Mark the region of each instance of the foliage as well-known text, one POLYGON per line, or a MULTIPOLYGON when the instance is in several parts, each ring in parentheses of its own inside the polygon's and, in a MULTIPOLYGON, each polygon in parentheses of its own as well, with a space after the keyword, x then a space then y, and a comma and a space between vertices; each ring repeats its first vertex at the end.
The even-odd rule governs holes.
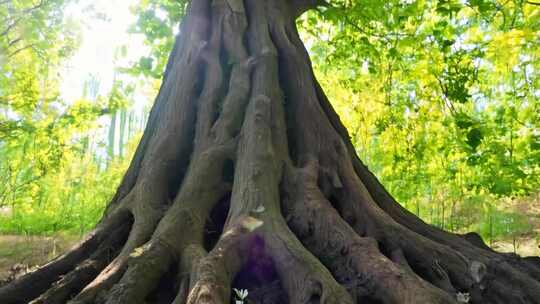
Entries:
POLYGON ((185 12, 186 6, 188 1, 182 0, 141 0, 138 5, 132 8, 133 13, 138 17, 136 22, 130 30, 134 33, 143 33, 145 38, 144 43, 150 47, 150 52, 145 56, 141 57, 137 63, 127 71, 133 74, 161 79, 162 74, 170 52, 174 43, 174 36, 176 35, 179 24, 185 12))
POLYGON ((337 1, 315 13, 308 13, 299 21, 323 86, 349 129, 359 154, 397 199, 409 209, 435 225, 455 231, 474 229, 491 238, 532 228, 520 225, 519 215, 499 203, 501 197, 528 196, 540 186, 540 153, 538 144, 540 113, 539 51, 540 7, 520 1, 343 1, 337 1))
MULTIPOLYGON (((126 108, 131 88, 116 82, 109 97, 96 96, 99 83, 96 79, 86 86, 81 99, 65 101, 60 96, 59 85, 61 81, 60 72, 64 63, 79 48, 79 22, 64 17, 64 12, 69 0, 13 1, 0 1, 0 212, 0 231, 37 234, 68 230, 84 232, 93 226, 100 217, 105 203, 112 193, 127 164, 125 160, 111 160, 112 164, 104 171, 99 154, 98 143, 94 140, 99 128, 98 118, 106 114, 126 108)), ((123 137, 122 146, 128 139, 123 137)))
MULTIPOLYGON (((103 170, 92 154, 88 153, 81 158, 77 154, 68 155, 66 161, 71 165, 63 166, 55 175, 49 175, 39 180, 32 189, 33 194, 30 198, 22 194, 17 195, 18 200, 9 213, 0 218, 0 231, 5 233, 52 234, 62 231, 82 234, 92 228, 101 217, 106 204, 114 194, 116 187, 127 166, 129 158, 124 159, 116 158, 109 166, 107 170, 103 170)), ((134 150, 137 140, 130 142, 130 151, 134 150)))
POLYGON ((0 36, 0 49, 3 56, 0 65, 0 155, 0 207, 18 197, 19 193, 32 191, 36 186, 37 181, 48 174, 54 174, 61 164, 71 134, 88 124, 87 116, 95 111, 84 101, 78 102, 68 109, 59 98, 57 70, 62 59, 69 55, 76 46, 76 32, 62 19, 62 10, 65 5, 64 1, 42 1, 36 4, 32 1, 5 1, 0 8, 0 19, 5 27, 0 36))

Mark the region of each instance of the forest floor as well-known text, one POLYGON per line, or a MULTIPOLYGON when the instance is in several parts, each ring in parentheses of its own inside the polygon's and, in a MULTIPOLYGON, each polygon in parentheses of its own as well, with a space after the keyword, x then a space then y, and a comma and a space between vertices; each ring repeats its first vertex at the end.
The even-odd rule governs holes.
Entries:
MULTIPOLYGON (((41 265, 66 251, 80 240, 79 236, 62 235, 52 236, 31 236, 9 235, 0 235, 0 286, 9 281, 31 270, 38 265, 41 265)), ((522 256, 540 256, 540 249, 537 237, 539 235, 525 235, 516 240, 516 253, 522 256)), ((493 242, 493 248, 498 251, 505 252, 514 252, 514 247, 513 240, 505 240, 493 242)))
MULTIPOLYGON (((537 239, 538 235, 537 234, 533 235, 526 235, 516 240, 516 248, 515 252, 521 256, 540 256, 540 244, 537 239)), ((495 250, 499 252, 505 252, 514 253, 514 245, 513 240, 509 240, 499 241, 494 241, 491 247, 495 250)))
MULTIPOLYGON (((13 279, 25 273, 34 269, 66 251, 74 245, 82 238, 77 234, 60 233, 52 236, 36 236, 5 234, 0 234, 0 286, 13 279)), ((525 198, 502 201, 499 203, 504 204, 507 210, 524 215, 531 228, 528 233, 516 235, 515 243, 513 238, 509 236, 501 240, 495 240, 490 244, 489 239, 485 242, 499 252, 517 253, 521 256, 540 256, 540 192, 535 195, 525 198)))
POLYGON ((519 214, 524 215, 529 226, 529 232, 517 235, 515 240, 510 236, 501 241, 493 241, 493 244, 487 244, 497 251, 504 252, 514 252, 522 256, 540 256, 540 192, 538 192, 529 196, 515 199, 500 200, 501 205, 506 205, 509 211, 519 214))
POLYGON ((76 243, 80 239, 79 236, 62 235, 52 236, 32 236, 10 235, 0 235, 0 286, 3 283, 32 270, 33 267, 43 264, 66 251, 76 243))

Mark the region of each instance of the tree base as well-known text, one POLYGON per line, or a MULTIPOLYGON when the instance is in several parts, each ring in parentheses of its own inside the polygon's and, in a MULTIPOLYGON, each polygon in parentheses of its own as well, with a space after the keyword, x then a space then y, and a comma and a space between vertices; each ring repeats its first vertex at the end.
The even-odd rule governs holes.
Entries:
POLYGON ((162 87, 150 115, 149 123, 129 169, 102 220, 86 240, 65 255, 0 289, 0 303, 109 303, 232 303, 232 287, 249 289, 248 303, 455 303, 459 301, 473 303, 540 303, 540 264, 537 258, 526 258, 493 252, 478 237, 454 235, 428 225, 400 206, 358 159, 347 133, 314 77, 308 56, 295 27, 294 18, 312 5, 311 1, 200 0, 192 2, 167 66, 162 87))

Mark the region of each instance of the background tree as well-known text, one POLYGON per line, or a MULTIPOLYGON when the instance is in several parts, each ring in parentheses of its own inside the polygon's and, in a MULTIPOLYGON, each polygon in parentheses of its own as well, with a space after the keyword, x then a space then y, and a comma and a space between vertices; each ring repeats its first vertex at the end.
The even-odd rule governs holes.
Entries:
POLYGON ((127 164, 112 159, 110 169, 104 171, 98 150, 99 118, 109 112, 126 106, 128 102, 123 94, 127 92, 123 87, 115 90, 115 98, 106 99, 99 96, 99 79, 90 76, 79 100, 65 100, 61 95, 62 75, 66 62, 78 50, 81 39, 81 23, 65 15, 66 6, 74 3, 70 1, 44 0, 40 1, 0 1, 0 211, 0 232, 5 233, 32 234, 51 234, 68 231, 82 234, 92 228, 101 216, 105 204, 115 192, 109 185, 116 185, 127 164))
MULTIPOLYGON (((349 130, 357 151, 392 194, 406 207, 434 225, 455 231, 475 230, 492 240, 488 227, 495 224, 501 231, 509 228, 503 221, 493 221, 493 214, 501 212, 500 220, 510 212, 523 224, 526 220, 517 204, 499 199, 532 195, 538 188, 539 161, 537 145, 538 97, 531 92, 538 92, 538 46, 538 7, 520 1, 464 1, 392 1, 383 3, 376 1, 349 1, 337 3, 320 14, 307 14, 300 23, 314 59, 316 72, 349 130), (513 119, 506 115, 519 115, 520 124, 510 124, 513 119)), ((535 213, 528 213, 526 217, 535 219, 535 213)), ((528 230, 533 232, 537 224, 532 224, 528 230)))

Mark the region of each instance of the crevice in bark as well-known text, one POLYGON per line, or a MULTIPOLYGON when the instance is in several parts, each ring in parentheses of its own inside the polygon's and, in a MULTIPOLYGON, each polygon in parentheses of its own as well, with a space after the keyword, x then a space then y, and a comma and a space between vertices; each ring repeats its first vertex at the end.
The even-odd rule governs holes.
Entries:
POLYGON ((215 205, 210 213, 210 215, 206 222, 204 230, 205 231, 204 240, 204 247, 207 252, 211 251, 214 247, 223 233, 224 226, 228 215, 231 202, 231 195, 232 194, 228 193, 215 205))
POLYGON ((235 165, 233 160, 231 159, 227 159, 224 164, 223 167, 222 174, 222 178, 223 182, 232 184, 234 181, 234 177, 235 165))
POLYGON ((488 246, 487 246, 485 242, 484 242, 479 234, 474 232, 470 232, 463 235, 462 236, 463 238, 473 245, 481 249, 483 249, 488 251, 495 252, 488 246))
MULTIPOLYGON (((540 270, 540 257, 529 256, 531 257, 527 257, 523 258, 526 263, 531 267, 533 267, 537 269, 538 270, 540 270)), ((540 277, 535 278, 539 281, 540 281, 540 277)))
POLYGON ((413 271, 422 278, 428 282, 445 291, 451 294, 455 294, 456 290, 446 270, 440 264, 440 262, 436 260, 431 263, 426 260, 421 260, 417 258, 409 258, 405 255, 406 260, 413 271))
POLYGON ((177 279, 178 269, 177 265, 173 263, 169 268, 169 269, 160 279, 156 289, 149 293, 149 294, 145 299, 145 303, 160 304, 169 304, 173 302, 177 294, 178 290, 178 284, 177 279))
POLYGON ((177 195, 182 183, 182 181, 184 177, 187 170, 187 165, 178 168, 178 174, 176 174, 170 177, 168 181, 168 187, 167 185, 168 193, 167 200, 165 201, 163 206, 165 209, 169 207, 172 203, 174 199, 177 195))
MULTIPOLYGON (((296 137, 297 136, 295 128, 295 119, 297 119, 294 114, 291 108, 295 105, 289 99, 287 92, 285 90, 284 97, 284 109, 285 113, 286 135, 287 139, 288 153, 291 163, 296 166, 300 166, 299 153, 298 141, 296 137)), ((281 83, 286 80, 288 76, 283 73, 287 73, 287 69, 279 68, 279 74, 280 86, 283 88, 287 88, 281 83)), ((279 63, 279 67, 286 63, 282 57, 278 58, 279 63)))
POLYGON ((342 207, 341 207, 338 199, 335 194, 330 194, 327 198, 327 199, 330 204, 330 207, 331 205, 342 218, 343 216, 343 211, 342 207))
MULTIPOLYGON (((266 247, 264 239, 258 235, 249 240, 248 247, 249 254, 246 263, 236 275, 232 283, 232 287, 238 289, 244 289, 249 290, 248 303, 281 304, 288 304, 287 294, 283 288, 282 283, 277 273, 276 267, 271 254, 266 247)), ((232 299, 236 298, 233 292, 232 299)))
MULTIPOLYGON (((219 60, 223 75, 223 80, 219 91, 220 91, 215 112, 212 121, 212 125, 216 122, 222 112, 225 100, 229 90, 229 85, 231 81, 235 64, 231 59, 231 51, 226 48, 225 40, 232 38, 230 37, 226 37, 227 33, 225 29, 220 42, 223 45, 220 47, 219 60)), ((224 24, 226 21, 226 17, 223 17, 222 23, 224 24)))
MULTIPOLYGON (((200 99, 204 91, 206 80, 207 79, 209 75, 207 74, 208 70, 206 69, 208 65, 202 64, 196 67, 195 75, 197 78, 193 81, 194 85, 194 97, 196 100, 200 99)), ((203 63, 206 58, 203 57, 207 54, 205 52, 208 47, 207 45, 203 45, 205 46, 201 47, 200 54, 203 63)), ((199 103, 195 103, 195 109, 194 113, 197 113, 198 108, 197 106, 201 104, 199 103)))
POLYGON ((318 182, 319 188, 330 205, 350 227, 354 229, 357 235, 361 237, 367 237, 367 222, 356 216, 347 206, 347 196, 342 189, 332 189, 326 195, 320 185, 320 182, 318 182))
POLYGON ((386 302, 379 299, 373 297, 373 295, 359 295, 355 303, 362 304, 383 304, 388 303, 388 301, 386 302))
POLYGON ((389 259, 393 261, 392 256, 392 250, 391 250, 386 246, 384 242, 378 241, 377 242, 377 246, 382 255, 383 255, 389 259))
MULTIPOLYGON (((183 180, 184 179, 190 164, 190 160, 195 151, 195 145, 194 141, 196 136, 196 131, 195 126, 197 123, 197 119, 196 115, 193 115, 192 122, 188 126, 184 141, 187 143, 184 149, 180 150, 176 157, 176 164, 166 169, 169 173, 167 180, 167 186, 168 194, 167 199, 163 202, 166 209, 171 205, 181 188, 183 180)), ((204 69, 204 65, 197 67, 198 72, 195 74, 197 78, 194 89, 194 100, 199 100, 203 94, 206 70, 204 69)), ((199 104, 198 102, 193 102, 193 104, 189 110, 192 113, 197 113, 199 104)))
POLYGON ((308 302, 306 303, 313 304, 320 304, 321 302, 321 294, 317 292, 313 293, 315 294, 312 294, 308 302))
MULTIPOLYGON (((287 140, 289 149, 289 153, 291 161, 291 163, 295 165, 299 165, 298 151, 297 142, 294 137, 293 134, 294 130, 291 128, 287 130, 287 140)), ((293 124, 289 121, 292 119, 292 115, 288 115, 287 118, 287 126, 291 126, 293 124)))

